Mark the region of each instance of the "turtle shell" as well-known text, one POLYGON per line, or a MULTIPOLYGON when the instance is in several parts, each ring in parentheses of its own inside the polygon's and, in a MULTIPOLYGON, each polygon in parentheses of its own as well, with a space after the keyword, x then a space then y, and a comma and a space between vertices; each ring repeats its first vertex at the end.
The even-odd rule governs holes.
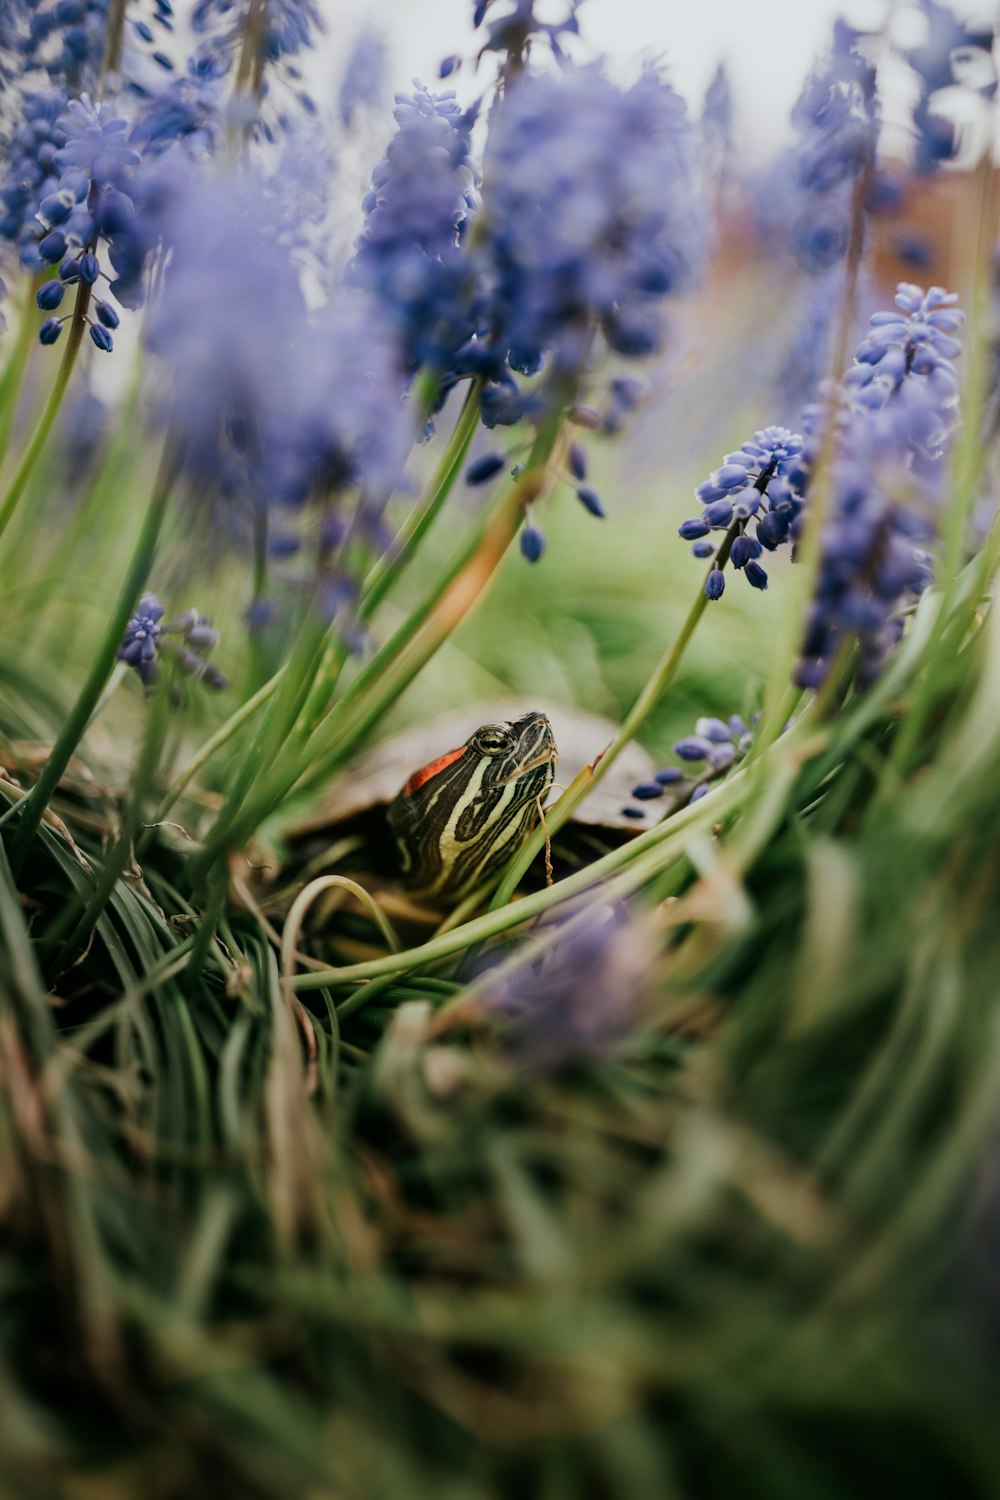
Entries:
MULTIPOLYGON (((508 698, 485 700, 436 716, 424 724, 410 727, 388 738, 351 762, 332 784, 319 803, 296 825, 296 835, 331 829, 379 807, 388 805, 414 772, 451 749, 462 745, 480 725, 515 720, 536 704, 508 698)), ((633 834, 657 821, 643 806, 643 818, 624 817, 623 810, 636 783, 649 780, 655 768, 651 756, 636 743, 628 744, 609 771, 577 808, 572 821, 633 834)), ((540 707, 550 720, 559 756, 554 794, 571 782, 587 764, 593 763, 616 735, 616 726, 604 717, 573 707, 540 707)))

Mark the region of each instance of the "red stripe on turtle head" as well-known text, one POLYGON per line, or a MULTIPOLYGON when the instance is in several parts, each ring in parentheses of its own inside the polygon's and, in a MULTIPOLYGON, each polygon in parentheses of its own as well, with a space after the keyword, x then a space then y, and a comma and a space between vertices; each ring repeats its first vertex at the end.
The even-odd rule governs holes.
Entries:
POLYGON ((452 765, 466 753, 467 747, 464 745, 439 757, 415 772, 411 776, 403 788, 403 796, 410 796, 416 793, 419 789, 445 769, 452 765))

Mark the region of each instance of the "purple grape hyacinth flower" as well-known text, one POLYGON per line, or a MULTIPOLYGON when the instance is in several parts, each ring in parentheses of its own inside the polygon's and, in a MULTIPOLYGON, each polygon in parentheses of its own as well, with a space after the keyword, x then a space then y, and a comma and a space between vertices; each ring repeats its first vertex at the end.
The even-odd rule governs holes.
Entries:
POLYGON ((332 530, 352 489, 364 497, 352 524, 377 552, 386 544, 382 516, 390 494, 400 478, 407 440, 399 350, 382 326, 378 310, 361 290, 340 288, 315 311, 307 307, 285 222, 260 213, 266 186, 252 170, 228 170, 190 182, 174 201, 170 215, 171 257, 147 324, 147 339, 167 378, 160 409, 185 470, 205 499, 227 505, 230 525, 240 516, 243 532, 273 514, 282 533, 307 503, 322 522, 314 595, 327 612, 351 610, 356 593, 332 530))
POLYGON ((344 70, 338 95, 338 111, 341 123, 349 129, 361 110, 374 107, 379 103, 385 86, 387 63, 387 46, 381 34, 369 26, 364 26, 354 40, 344 70))
MULTIPOLYGON (((747 754, 753 744, 755 728, 759 715, 754 714, 748 723, 741 715, 732 715, 726 721, 714 716, 702 716, 696 721, 695 732, 676 743, 672 749, 682 765, 663 767, 655 772, 653 778, 634 787, 632 793, 637 803, 651 803, 667 796, 668 804, 664 816, 698 799, 708 788, 708 784, 720 777, 747 754)), ((646 819, 647 811, 639 806, 627 806, 621 811, 632 819, 646 819)))
MULTIPOLYGON (((703 505, 702 515, 685 520, 678 529, 681 538, 697 543, 714 531, 732 533, 727 554, 720 549, 717 566, 710 571, 704 590, 710 601, 721 597, 724 587, 724 566, 728 560, 755 589, 767 587, 767 574, 758 561, 764 550, 772 551, 795 539, 803 502, 800 467, 803 438, 785 428, 774 426, 757 431, 738 451, 726 455, 723 464, 694 492, 703 505)), ((706 548, 699 548, 696 555, 706 556, 706 548)))
POLYGON ((221 691, 227 684, 225 676, 209 658, 209 653, 219 644, 218 634, 199 612, 190 609, 164 622, 165 608, 156 595, 147 592, 140 599, 125 634, 118 658, 136 670, 148 692, 155 688, 160 678, 162 657, 166 655, 176 662, 180 672, 203 681, 211 688, 221 691))
POLYGON ((587 364, 596 328, 614 352, 630 359, 652 354, 662 340, 665 299, 689 286, 698 272, 705 242, 705 221, 696 169, 696 142, 682 100, 669 86, 649 71, 627 90, 616 88, 596 66, 521 77, 504 97, 493 124, 485 166, 480 242, 490 335, 478 368, 496 381, 483 404, 488 425, 541 416, 573 390, 587 364), (544 371, 543 380, 526 391, 502 372, 504 356, 512 370, 528 376, 544 371))
POLYGON ((500 1023, 510 1061, 528 1071, 552 1071, 606 1055, 633 1020, 650 988, 655 961, 655 947, 648 926, 621 904, 594 905, 586 925, 574 924, 534 963, 526 961, 509 972, 492 976, 488 970, 482 979, 484 1009, 500 1023))
MULTIPOLYGON (((963 320, 954 295, 939 288, 924 289, 902 282, 897 291, 895 312, 877 313, 833 404, 835 428, 831 468, 831 502, 821 538, 820 567, 797 672, 797 683, 810 689, 821 686, 842 648, 858 647, 857 682, 862 688, 876 678, 903 632, 903 612, 932 582, 930 545, 943 499, 947 445, 958 419, 957 377, 951 360, 962 347, 953 335, 963 320)), ((809 437, 802 453, 804 482, 824 445, 823 419, 829 420, 830 402, 808 414, 809 437)))
POLYGON ((365 223, 349 273, 351 281, 376 296, 401 342, 408 372, 426 363, 446 377, 440 400, 453 383, 455 353, 475 332, 475 273, 463 241, 479 202, 470 157, 474 113, 461 110, 452 91, 434 95, 418 84, 413 94, 397 94, 394 114, 398 128, 382 161, 374 169, 371 188, 364 200, 365 223))

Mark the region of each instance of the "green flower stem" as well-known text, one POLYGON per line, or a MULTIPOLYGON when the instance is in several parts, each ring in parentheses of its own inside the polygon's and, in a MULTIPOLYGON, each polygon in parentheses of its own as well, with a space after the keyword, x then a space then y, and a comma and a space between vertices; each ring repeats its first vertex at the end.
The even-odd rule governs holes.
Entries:
POLYGON ((266 51, 266 0, 248 0, 242 25, 242 35, 237 65, 234 94, 239 95, 248 91, 256 99, 260 98, 264 74, 266 51))
POLYGON ((286 668, 282 667, 207 740, 187 763, 165 794, 154 815, 154 822, 160 822, 166 817, 192 780, 217 751, 230 741, 239 731, 273 695, 286 668))
POLYGON ((205 965, 220 920, 224 912, 228 893, 229 879, 228 870, 224 866, 214 868, 209 872, 206 905, 195 930, 194 939, 185 971, 193 978, 199 977, 205 965))
POLYGON ((280 771, 248 807, 232 839, 237 844, 245 840, 293 789, 304 795, 322 783, 347 759, 370 728, 385 713, 479 600, 520 527, 525 506, 543 496, 550 482, 549 464, 564 428, 561 410, 539 433, 524 471, 494 508, 484 527, 469 541, 422 604, 410 612, 401 626, 370 662, 324 720, 305 753, 283 756, 280 771))
POLYGON ((19 817, 11 848, 11 865, 19 871, 49 802, 87 726, 114 669, 121 643, 137 598, 147 579, 152 565, 166 504, 174 479, 174 465, 164 456, 128 570, 122 584, 114 610, 83 687, 59 735, 35 785, 19 805, 19 817))
MULTIPOLYGON (((596 782, 602 779, 645 722, 674 678, 688 645, 709 603, 703 583, 676 637, 647 681, 611 743, 586 774, 577 777, 545 815, 545 822, 535 829, 508 867, 490 905, 491 912, 508 903, 527 870, 550 837, 562 827, 596 782)), ((729 529, 712 564, 713 568, 724 568, 742 523, 735 522, 729 529)))
MULTIPOLYGON (((318 666, 325 632, 314 611, 308 608, 291 656, 280 674, 266 713, 246 754, 243 758, 210 834, 192 868, 192 878, 198 886, 202 883, 209 868, 229 847, 236 847, 244 841, 234 831, 238 824, 242 829, 247 819, 240 813, 258 779, 266 776, 267 768, 282 761, 284 746, 301 711, 318 666)), ((258 826, 256 820, 249 831, 258 826)))
POLYGON ((26 277, 24 304, 16 339, 8 362, 0 379, 0 465, 5 457, 24 376, 37 336, 37 325, 34 317, 36 293, 42 283, 42 277, 26 277))
POLYGON ((480 411, 481 382, 475 381, 470 387, 454 430, 421 499, 401 529, 392 549, 374 565, 365 581, 359 612, 363 620, 369 618, 410 561, 447 499, 460 471, 478 426, 480 411))
POLYGON ((63 356, 53 387, 29 443, 0 503, 0 538, 5 531, 15 511, 47 441, 66 392, 81 344, 86 324, 86 316, 91 296, 91 286, 81 281, 78 285, 77 295, 63 356))

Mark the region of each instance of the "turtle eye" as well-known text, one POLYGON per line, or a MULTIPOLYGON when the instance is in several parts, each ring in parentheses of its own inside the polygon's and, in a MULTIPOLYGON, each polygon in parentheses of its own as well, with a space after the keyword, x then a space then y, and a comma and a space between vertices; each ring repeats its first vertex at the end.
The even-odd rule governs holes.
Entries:
POLYGON ((515 737, 507 727, 502 725, 490 725, 478 730, 475 740, 477 750, 484 754, 491 756, 497 756, 507 753, 514 747, 515 737))

